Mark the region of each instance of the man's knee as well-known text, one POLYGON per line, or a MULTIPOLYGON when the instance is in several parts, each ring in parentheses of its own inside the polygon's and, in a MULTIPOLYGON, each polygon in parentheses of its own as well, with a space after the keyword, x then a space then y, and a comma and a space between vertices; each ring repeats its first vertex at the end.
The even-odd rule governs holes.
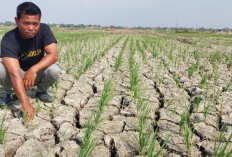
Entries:
POLYGON ((5 79, 6 77, 6 70, 2 62, 0 62, 0 79, 5 79))
POLYGON ((59 77, 61 73, 61 69, 58 63, 53 63, 55 64, 50 65, 46 70, 45 74, 49 75, 53 80, 57 80, 59 77))

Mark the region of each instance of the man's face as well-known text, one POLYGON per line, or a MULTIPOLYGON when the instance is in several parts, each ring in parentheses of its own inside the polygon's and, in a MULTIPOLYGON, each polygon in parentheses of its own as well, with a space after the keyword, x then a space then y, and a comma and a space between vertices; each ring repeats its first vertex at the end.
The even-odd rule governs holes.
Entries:
POLYGON ((23 37, 21 38, 28 39, 33 38, 38 31, 39 30, 40 22, 39 14, 35 15, 32 15, 22 14, 20 20, 16 17, 15 18, 16 25, 18 26, 20 33, 20 35, 23 37))

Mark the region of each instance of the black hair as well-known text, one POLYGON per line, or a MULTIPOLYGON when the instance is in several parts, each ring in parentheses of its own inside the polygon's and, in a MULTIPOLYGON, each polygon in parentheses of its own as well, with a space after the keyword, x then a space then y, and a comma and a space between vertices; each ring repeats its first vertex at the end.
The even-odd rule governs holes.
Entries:
POLYGON ((39 19, 41 19, 41 11, 39 7, 33 3, 31 2, 23 2, 25 3, 20 3, 22 4, 18 5, 16 12, 17 12, 17 18, 20 20, 22 14, 32 15, 36 15, 39 14, 39 19))

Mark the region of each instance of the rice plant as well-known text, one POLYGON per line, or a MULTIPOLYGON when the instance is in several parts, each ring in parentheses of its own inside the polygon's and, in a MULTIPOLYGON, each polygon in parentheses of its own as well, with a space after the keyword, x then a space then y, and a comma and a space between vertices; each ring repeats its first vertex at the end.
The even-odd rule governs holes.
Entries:
POLYGON ((104 88, 102 93, 99 105, 98 110, 94 118, 95 118, 94 121, 96 126, 103 120, 101 119, 100 119, 102 112, 103 114, 104 108, 111 99, 112 99, 113 95, 113 84, 112 80, 110 80, 108 81, 104 84, 104 88))
POLYGON ((55 96, 57 96, 58 92, 58 91, 60 80, 59 79, 54 83, 55 89, 55 96))
POLYGON ((36 100, 38 101, 36 107, 35 106, 36 113, 38 113, 42 111, 42 109, 46 109, 41 106, 41 101, 40 100, 36 100))
POLYGON ((123 44, 123 46, 120 52, 118 57, 116 58, 115 62, 114 71, 115 69, 115 73, 121 65, 122 63, 122 61, 123 53, 126 47, 129 37, 127 37, 127 38, 123 44))
POLYGON ((93 111, 90 118, 89 118, 87 123, 86 125, 86 129, 84 133, 84 135, 80 148, 79 152, 77 152, 80 157, 86 157, 90 156, 90 155, 95 148, 98 143, 97 137, 94 137, 94 131, 96 126, 95 126, 93 117, 94 115, 95 110, 93 110, 93 111))
POLYGON ((26 128, 27 127, 29 126, 30 118, 26 110, 25 112, 24 110, 23 115, 23 122, 26 128))
POLYGON ((209 110, 211 106, 210 107, 210 103, 209 101, 207 105, 204 105, 204 121, 206 121, 207 115, 208 115, 210 111, 209 110))
POLYGON ((113 87, 112 80, 108 80, 104 85, 104 90, 103 90, 99 105, 98 109, 97 111, 93 110, 91 115, 86 125, 86 128, 80 150, 78 153, 80 157, 88 157, 92 152, 95 148, 98 143, 98 138, 95 134, 94 132, 98 127, 100 123, 103 119, 100 119, 101 116, 107 103, 110 101, 113 96, 113 87), (96 137, 93 136, 95 135, 96 137))
POLYGON ((223 92, 229 91, 227 90, 230 88, 232 84, 232 79, 230 79, 230 80, 223 89, 223 92))
POLYGON ((180 129, 179 133, 180 135, 184 135, 185 131, 185 129, 186 129, 189 122, 187 121, 189 121, 188 118, 188 109, 185 105, 185 108, 181 116, 181 120, 179 126, 180 124, 180 129))
POLYGON ((138 76, 139 66, 136 64, 135 63, 132 67, 132 69, 130 69, 130 86, 132 94, 132 97, 134 97, 134 99, 138 97, 140 95, 139 90, 139 83, 138 85, 139 81, 139 74, 138 76))
POLYGON ((159 52, 155 46, 153 46, 153 52, 152 50, 153 59, 154 57, 157 61, 159 57, 159 52))
POLYGON ((230 135, 227 141, 226 142, 226 143, 223 142, 226 135, 227 134, 225 130, 225 128, 223 125, 222 129, 219 129, 219 125, 217 128, 218 132, 218 136, 215 137, 213 152, 213 157, 231 157, 232 155, 232 144, 229 145, 229 143, 232 137, 232 132, 230 135))
POLYGON ((195 127, 192 128, 190 125, 190 123, 186 124, 186 126, 184 136, 184 140, 187 151, 189 155, 192 155, 193 151, 193 147, 194 145, 193 141, 193 137, 195 129, 195 127))
POLYGON ((194 110, 194 112, 197 112, 198 111, 201 99, 201 96, 197 95, 195 100, 193 104, 194 110))
POLYGON ((173 76, 174 81, 175 81, 177 86, 179 86, 179 76, 175 73, 177 72, 173 72, 172 76, 173 76))
POLYGON ((218 81, 220 77, 220 73, 216 73, 214 76, 214 85, 217 86, 218 85, 218 81))
POLYGON ((156 148, 157 144, 156 145, 157 135, 158 137, 157 132, 157 128, 154 134, 150 143, 150 145, 147 152, 146 157, 159 157, 161 154, 164 148, 168 142, 170 137, 170 134, 168 137, 164 142, 159 150, 156 148))
POLYGON ((207 73, 204 73, 202 77, 202 79, 200 83, 201 83, 202 88, 205 88, 207 81, 207 73))
POLYGON ((151 111, 150 107, 145 100, 141 99, 140 99, 136 102, 137 110, 137 117, 139 121, 139 138, 135 137, 137 140, 139 144, 139 148, 138 148, 140 155, 144 156, 146 152, 146 149, 149 144, 149 141, 151 137, 153 132, 153 129, 150 125, 146 130, 147 123, 149 118, 147 117, 150 115, 151 111))
POLYGON ((5 145, 7 137, 6 133, 8 129, 8 126, 5 126, 4 121, 5 123, 6 112, 3 116, 0 127, 0 140, 3 146, 4 145, 5 145))

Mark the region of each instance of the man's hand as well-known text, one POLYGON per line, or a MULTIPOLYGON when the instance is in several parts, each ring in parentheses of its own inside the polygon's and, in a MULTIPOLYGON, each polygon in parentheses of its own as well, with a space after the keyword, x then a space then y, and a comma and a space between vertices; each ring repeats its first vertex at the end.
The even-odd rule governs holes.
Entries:
POLYGON ((34 116, 36 113, 35 109, 34 108, 31 104, 30 104, 26 106, 24 105, 23 104, 23 109, 25 113, 26 113, 30 120, 30 121, 33 120, 34 116))
POLYGON ((32 68, 34 67, 31 68, 25 72, 25 74, 23 80, 24 85, 25 89, 32 89, 34 86, 34 82, 36 78, 37 74, 37 71, 32 68))

